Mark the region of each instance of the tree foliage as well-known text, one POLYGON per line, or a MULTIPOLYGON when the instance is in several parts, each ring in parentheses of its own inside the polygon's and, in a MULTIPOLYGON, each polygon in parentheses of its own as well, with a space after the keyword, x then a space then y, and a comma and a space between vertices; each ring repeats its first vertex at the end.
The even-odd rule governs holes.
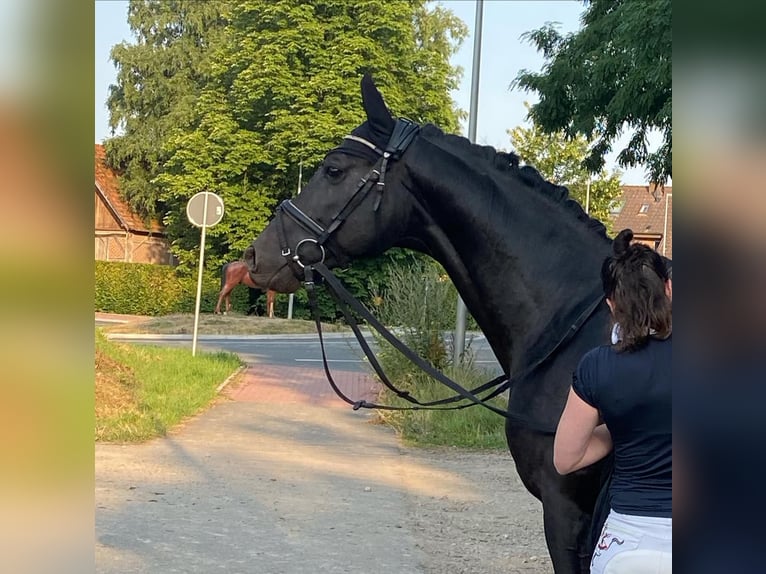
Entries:
POLYGON ((128 7, 128 21, 135 39, 134 43, 123 42, 112 47, 111 58, 117 70, 116 83, 110 86, 107 102, 113 136, 105 141, 107 162, 122 174, 120 181, 121 192, 135 211, 145 216, 161 216, 160 190, 154 178, 163 171, 167 155, 165 147, 171 134, 188 128, 194 121, 196 100, 208 79, 210 45, 215 45, 226 23, 224 12, 226 2, 215 0, 200 2, 177 0, 131 0, 128 7))
MULTIPOLYGON (((621 194, 620 173, 615 171, 610 174, 603 168, 596 175, 592 174, 584 167, 583 163, 589 152, 590 142, 581 134, 570 138, 562 131, 551 133, 546 132, 537 124, 533 122, 530 126, 520 126, 508 130, 512 146, 523 162, 534 167, 549 181, 567 187, 571 196, 585 208, 587 203, 589 214, 602 222, 609 227, 609 211, 612 204, 621 194)), ((529 110, 529 104, 525 104, 529 110)))
POLYGON ((131 26, 138 31, 139 47, 123 46, 112 53, 122 71, 109 102, 114 118, 126 118, 122 149, 128 186, 142 187, 147 206, 153 200, 162 209, 167 231, 182 267, 192 268, 200 234, 186 222, 184 205, 194 193, 204 190, 216 192, 224 199, 226 213, 222 222, 208 231, 209 247, 205 257, 211 268, 241 255, 253 238, 265 227, 279 201, 296 193, 299 164, 307 177, 320 163, 325 153, 364 118, 358 85, 364 72, 371 72, 393 111, 419 122, 432 122, 452 131, 459 128, 459 113, 448 94, 458 83, 461 72, 448 61, 467 33, 467 27, 448 10, 421 0, 314 0, 247 0, 198 8, 206 3, 174 2, 198 19, 202 10, 213 30, 202 33, 177 13, 174 20, 164 2, 138 2, 131 2, 131 26), (168 64, 133 65, 139 55, 193 70, 171 69, 171 83, 163 71, 168 64), (152 31, 169 26, 179 34, 155 39, 152 31), (161 95, 160 104, 153 107, 152 93, 161 95), (141 92, 153 85, 151 94, 141 92))
MULTIPOLYGON (((342 0, 326 0, 317 2, 250 0, 234 6, 225 40, 214 60, 212 78, 199 99, 197 125, 193 131, 179 135, 170 142, 167 169, 161 178, 166 205, 177 206, 191 193, 205 188, 221 194, 227 207, 227 218, 210 233, 222 259, 228 252, 241 253, 267 223, 277 202, 295 193, 300 163, 309 174, 321 161, 326 151, 363 120, 358 83, 364 71, 372 71, 378 84, 385 87, 391 108, 413 114, 416 121, 430 121, 455 128, 458 120, 448 93, 458 79, 448 62, 454 46, 444 39, 449 32, 459 39, 465 31, 441 9, 429 13, 422 2, 375 0, 353 3, 342 0), (418 45, 418 30, 428 36, 418 45)), ((183 262, 197 241, 193 235, 184 234, 180 209, 170 209, 166 220, 176 238, 175 252, 183 262)))
POLYGON ((538 125, 548 132, 564 131, 568 136, 582 134, 589 138, 595 136, 584 165, 594 173, 603 169, 605 155, 610 152, 615 141, 626 131, 631 137, 626 147, 619 152, 617 160, 622 167, 646 166, 649 180, 664 184, 672 174, 672 59, 671 0, 589 0, 583 16, 581 29, 575 33, 562 36, 551 23, 524 35, 542 53, 546 61, 542 73, 521 70, 512 85, 539 93, 540 101, 531 107, 531 116, 538 125), (649 151, 647 135, 657 129, 664 138, 659 148, 653 152, 649 151))

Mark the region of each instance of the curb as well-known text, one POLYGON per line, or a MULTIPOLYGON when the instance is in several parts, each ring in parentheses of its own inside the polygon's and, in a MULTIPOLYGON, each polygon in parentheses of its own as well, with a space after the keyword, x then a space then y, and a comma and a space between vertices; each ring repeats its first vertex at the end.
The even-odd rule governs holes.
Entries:
POLYGON ((216 394, 220 394, 223 389, 236 377, 241 373, 246 370, 250 366, 247 364, 243 364, 228 377, 218 386, 216 390, 216 394))

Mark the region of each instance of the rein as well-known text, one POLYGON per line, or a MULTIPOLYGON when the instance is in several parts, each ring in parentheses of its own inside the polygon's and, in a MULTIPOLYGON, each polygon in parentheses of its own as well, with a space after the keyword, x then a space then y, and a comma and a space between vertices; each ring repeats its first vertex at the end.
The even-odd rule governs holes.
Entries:
POLYGON ((388 410, 455 410, 480 405, 519 425, 544 434, 555 434, 557 427, 542 424, 528 417, 501 409, 486 402, 513 386, 515 382, 530 375, 562 346, 573 337, 601 304, 603 298, 600 294, 582 311, 563 336, 540 358, 532 363, 519 374, 512 378, 501 375, 469 391, 439 371, 404 344, 384 326, 356 299, 346 289, 328 267, 322 263, 304 266, 305 286, 319 336, 324 368, 329 383, 338 396, 357 410, 361 408, 388 410), (402 398, 415 405, 408 407, 398 407, 373 403, 363 400, 355 401, 347 397, 338 387, 332 377, 327 360, 321 327, 320 314, 316 299, 314 272, 322 277, 331 295, 337 302, 375 372, 386 386, 402 398), (349 307, 362 318, 396 349, 420 369, 455 392, 455 396, 423 404, 406 392, 401 391, 391 384, 360 330, 356 321, 349 311, 349 307), (444 405, 467 399, 469 403, 448 407, 444 405), (493 391, 482 399, 477 395, 494 387, 493 391))
MULTIPOLYGON (((513 378, 501 375, 469 391, 439 371, 404 344, 385 327, 357 300, 345 288, 324 263, 331 238, 347 218, 364 200, 373 188, 379 192, 372 209, 377 211, 384 191, 386 171, 390 160, 399 159, 419 132, 419 125, 398 117, 385 151, 366 139, 353 135, 344 137, 370 148, 379 158, 359 183, 355 191, 326 227, 313 219, 288 199, 278 206, 275 215, 282 256, 286 258, 295 271, 303 270, 304 282, 320 341, 324 369, 329 383, 336 394, 356 410, 363 408, 387 410, 454 410, 479 405, 504 417, 509 421, 544 434, 555 435, 556 427, 540 423, 525 416, 501 409, 487 402, 513 386, 515 382, 528 376, 575 335, 580 328, 595 311, 603 299, 600 294, 580 313, 562 337, 542 356, 513 378), (314 273, 322 277, 328 290, 342 311, 371 365, 384 385, 401 398, 411 403, 409 407, 376 404, 363 400, 355 401, 346 396, 339 388, 332 377, 327 360, 315 290, 314 273), (351 310, 361 317, 389 343, 420 369, 455 392, 452 397, 424 403, 411 396, 409 392, 398 389, 391 383, 360 330, 351 310), (284 217, 289 217, 311 235, 298 241, 292 250, 289 245, 284 227, 284 217), (319 248, 319 261, 302 262, 300 249, 305 244, 312 244, 319 248), (478 396, 490 389, 494 389, 483 397, 478 396), (469 402, 457 405, 453 404, 464 400, 469 402)), ((349 260, 345 255, 333 250, 333 254, 340 265, 349 260)))

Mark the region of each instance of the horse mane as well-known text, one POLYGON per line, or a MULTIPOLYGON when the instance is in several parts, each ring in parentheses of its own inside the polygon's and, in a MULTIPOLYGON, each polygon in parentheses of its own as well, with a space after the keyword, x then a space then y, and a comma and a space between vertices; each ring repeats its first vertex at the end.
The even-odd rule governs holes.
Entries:
POLYGON ((465 154, 482 160, 500 172, 508 174, 559 204, 569 213, 587 225, 589 229, 605 239, 610 240, 605 225, 599 220, 589 216, 578 202, 570 197, 568 189, 564 186, 555 184, 544 179, 537 169, 530 165, 520 166, 520 158, 515 152, 498 151, 493 147, 474 144, 464 137, 446 133, 433 124, 428 124, 421 127, 427 136, 431 132, 444 138, 449 144, 465 154))

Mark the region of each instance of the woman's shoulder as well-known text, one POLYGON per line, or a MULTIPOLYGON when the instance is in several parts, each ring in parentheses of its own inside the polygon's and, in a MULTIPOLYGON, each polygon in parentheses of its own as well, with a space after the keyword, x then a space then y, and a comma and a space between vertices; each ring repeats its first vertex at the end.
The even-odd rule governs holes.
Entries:
POLYGON ((579 363, 578 367, 578 371, 585 372, 589 371, 591 372, 599 370, 607 365, 618 364, 626 361, 630 363, 635 360, 641 360, 646 357, 646 354, 653 355, 659 353, 671 352, 672 346, 672 335, 664 339, 650 338, 645 345, 638 349, 633 351, 618 351, 612 343, 600 345, 591 349, 584 354, 579 363))
POLYGON ((594 348, 585 353, 581 359, 581 363, 588 363, 601 360, 614 358, 618 354, 613 345, 611 344, 604 344, 594 348))
POLYGON ((586 378, 596 375, 601 368, 607 363, 611 362, 617 354, 611 344, 605 344, 594 348, 585 353, 580 360, 576 371, 582 376, 586 378))

